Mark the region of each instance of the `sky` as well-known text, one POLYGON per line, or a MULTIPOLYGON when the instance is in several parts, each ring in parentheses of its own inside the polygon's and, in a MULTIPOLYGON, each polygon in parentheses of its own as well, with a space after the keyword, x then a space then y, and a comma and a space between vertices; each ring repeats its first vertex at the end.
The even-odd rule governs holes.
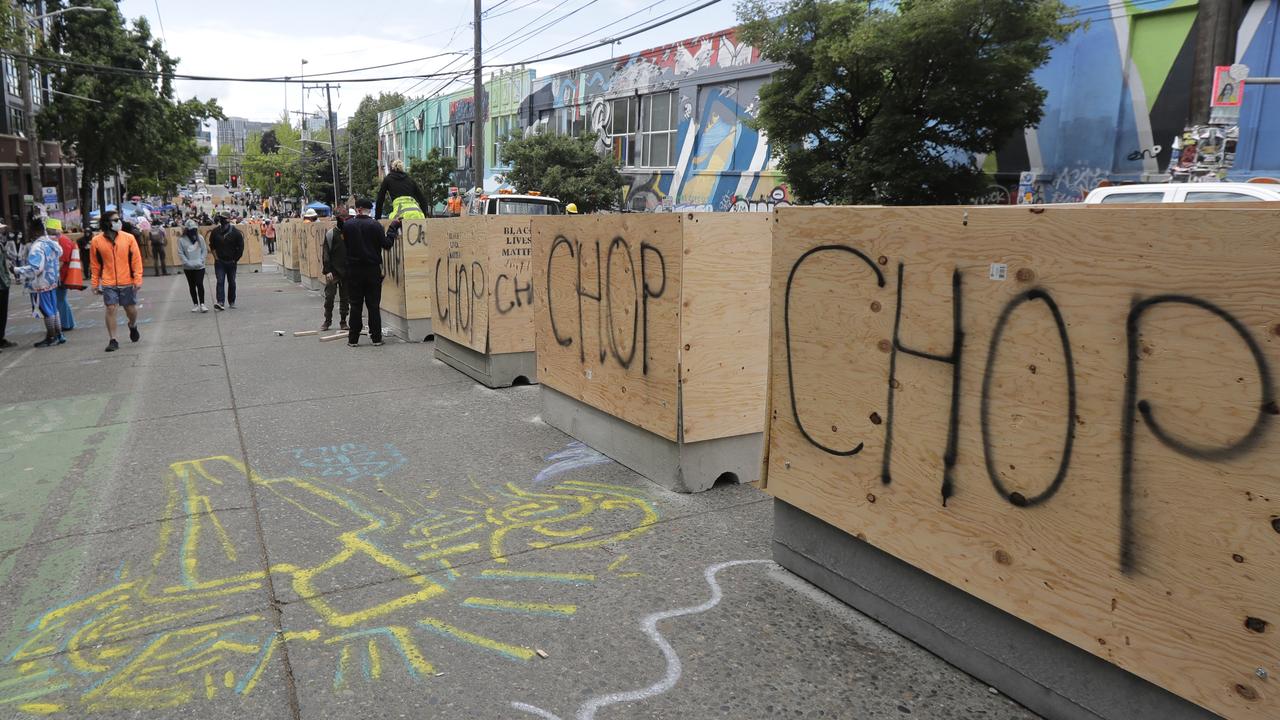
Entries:
MULTIPOLYGON (((472 67, 472 1, 336 0, 222 0, 214 4, 184 0, 120 0, 120 9, 127 18, 145 16, 172 56, 180 58, 179 73, 228 77, 308 76, 425 57, 443 52, 461 54, 370 71, 343 73, 343 77, 380 77, 422 74, 459 69, 472 67)), ((514 62, 601 40, 697 6, 706 0, 483 0, 488 16, 482 23, 486 62, 514 62), (543 27, 525 39, 519 36, 543 27)), ((179 98, 217 99, 226 115, 273 122, 286 110, 298 111, 303 98, 298 84, 177 81, 179 98)), ((725 0, 656 29, 613 44, 614 55, 623 55, 736 25, 733 0, 725 0)), ((333 94, 334 109, 343 125, 366 94, 399 91, 411 97, 427 96, 441 87, 442 79, 408 80, 345 84, 333 94)), ((531 65, 539 77, 611 57, 607 46, 562 59, 531 65)), ((323 113, 324 91, 307 92, 306 111, 323 113)), ((471 83, 470 76, 444 90, 449 93, 471 83)))

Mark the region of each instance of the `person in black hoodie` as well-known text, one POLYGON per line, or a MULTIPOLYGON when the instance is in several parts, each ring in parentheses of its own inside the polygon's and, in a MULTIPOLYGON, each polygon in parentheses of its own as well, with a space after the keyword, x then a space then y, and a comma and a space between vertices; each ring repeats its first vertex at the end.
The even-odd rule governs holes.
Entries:
POLYGON ((215 310, 221 311, 229 307, 236 308, 236 279, 237 265, 244 252, 244 238, 236 227, 230 224, 226 215, 220 213, 217 217, 217 224, 208 236, 208 247, 215 257, 216 295, 215 310))
POLYGON ((414 180, 405 173, 403 163, 398 160, 392 162, 391 171, 384 177, 377 195, 375 219, 389 218, 393 220, 400 219, 405 220, 425 217, 424 211, 430 210, 420 189, 414 180))
MULTIPOLYGON (((321 331, 327 331, 331 328, 335 294, 340 298, 339 311, 340 329, 348 331, 349 302, 347 284, 347 262, 345 241, 343 237, 343 218, 341 212, 336 215, 339 224, 326 231, 322 248, 322 270, 326 283, 324 293, 324 319, 321 331)), ((356 211, 352 208, 349 212, 353 217, 356 211)))
POLYGON ((356 201, 357 216, 344 221, 340 229, 346 245, 348 292, 350 304, 348 347, 357 347, 362 328, 362 304, 369 312, 369 333, 374 346, 382 346, 382 326, 379 306, 382 286, 382 251, 391 249, 392 243, 387 237, 381 224, 370 215, 374 204, 365 197, 356 201))

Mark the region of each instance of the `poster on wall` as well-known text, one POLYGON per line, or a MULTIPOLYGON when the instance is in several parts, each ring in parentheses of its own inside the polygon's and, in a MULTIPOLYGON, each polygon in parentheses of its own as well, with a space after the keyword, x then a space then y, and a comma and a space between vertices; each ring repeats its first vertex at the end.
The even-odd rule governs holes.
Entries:
POLYGON ((1244 84, 1248 69, 1242 65, 1234 65, 1230 66, 1216 66, 1214 72, 1214 80, 1211 107, 1239 107, 1242 102, 1244 84))

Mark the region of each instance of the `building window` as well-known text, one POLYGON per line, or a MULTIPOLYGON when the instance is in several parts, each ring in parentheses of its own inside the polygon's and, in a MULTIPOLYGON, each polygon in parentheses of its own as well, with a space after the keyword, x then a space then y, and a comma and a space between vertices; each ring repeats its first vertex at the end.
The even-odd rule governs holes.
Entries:
POLYGON ((9 129, 11 134, 25 136, 26 128, 26 116, 23 110, 16 108, 9 108, 9 129))
POLYGON ((637 101, 635 97, 618 98, 611 101, 610 124, 609 132, 613 154, 621 167, 632 167, 636 164, 635 146, 637 127, 637 101))
POLYGON ((641 131, 642 165, 646 167, 670 167, 674 165, 677 126, 675 113, 677 105, 674 92, 665 92, 643 96, 641 100, 641 131))
POLYGON ((493 118, 493 143, 490 149, 489 163, 490 167, 505 166, 501 158, 502 149, 508 137, 516 128, 516 115, 506 115, 493 118))
POLYGON ((19 84, 17 68, 17 61, 13 58, 9 56, 4 56, 4 60, 5 86, 8 90, 10 94, 17 96, 21 94, 21 89, 19 84))
POLYGON ((454 125, 454 138, 455 156, 456 162, 455 167, 460 170, 471 167, 471 130, 472 126, 469 122, 454 125))

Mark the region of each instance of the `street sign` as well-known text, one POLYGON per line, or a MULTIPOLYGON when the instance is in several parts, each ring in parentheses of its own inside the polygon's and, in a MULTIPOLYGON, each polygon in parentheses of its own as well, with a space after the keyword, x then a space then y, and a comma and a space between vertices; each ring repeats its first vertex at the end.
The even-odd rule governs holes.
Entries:
POLYGON ((47 204, 56 204, 58 201, 58 193, 56 187, 42 187, 43 202, 47 204))

